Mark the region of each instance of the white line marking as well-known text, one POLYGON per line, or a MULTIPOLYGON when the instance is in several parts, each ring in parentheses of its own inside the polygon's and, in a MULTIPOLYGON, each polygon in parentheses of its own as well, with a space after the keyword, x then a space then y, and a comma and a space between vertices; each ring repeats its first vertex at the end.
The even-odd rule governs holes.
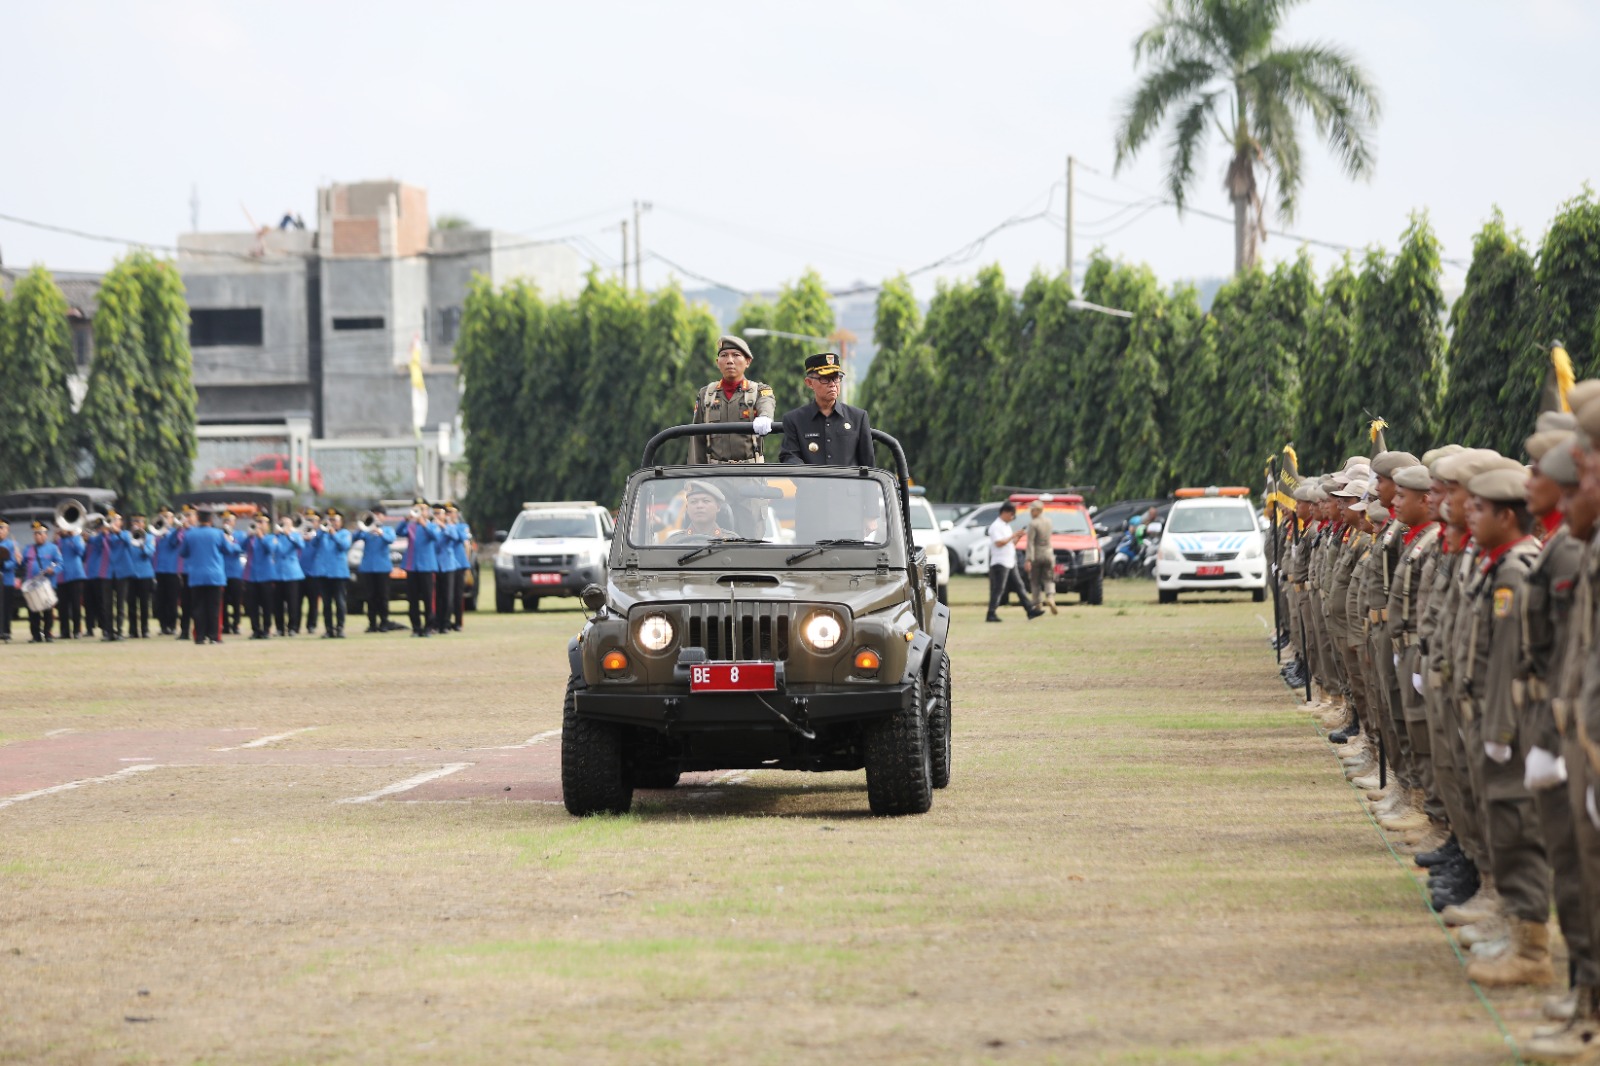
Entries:
POLYGON ((153 757, 121 757, 118 761, 127 762, 154 762, 153 757))
POLYGON ((74 732, 77 730, 71 728, 62 728, 50 731, 44 734, 45 737, 50 738, 74 732))
POLYGON ((503 750, 518 750, 530 747, 561 735, 562 730, 558 728, 540 733, 523 742, 517 744, 479 748, 474 750, 492 751, 503 750))
POLYGON ((261 737, 237 746, 214 748, 210 750, 217 752, 226 752, 240 750, 260 748, 297 735, 314 730, 319 727, 305 727, 278 734, 261 737))
POLYGON ((75 789, 90 784, 110 782, 114 780, 159 768, 158 764, 130 766, 107 776, 79 780, 9 797, 0 798, 0 808, 37 798, 75 789))
POLYGON ((469 767, 474 764, 465 762, 454 763, 405 779, 366 795, 338 800, 335 803, 346 804, 369 803, 386 796, 408 791, 428 782, 453 774, 469 767))

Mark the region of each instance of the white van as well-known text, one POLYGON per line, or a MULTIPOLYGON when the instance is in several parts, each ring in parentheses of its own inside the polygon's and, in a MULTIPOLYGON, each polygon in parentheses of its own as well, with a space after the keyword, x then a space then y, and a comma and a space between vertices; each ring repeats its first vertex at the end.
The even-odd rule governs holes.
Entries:
POLYGON ((1203 489, 1180 489, 1163 527, 1155 570, 1159 603, 1175 603, 1180 592, 1221 590, 1250 591, 1255 602, 1265 601, 1268 564, 1263 536, 1246 488, 1219 488, 1214 486, 1203 489))

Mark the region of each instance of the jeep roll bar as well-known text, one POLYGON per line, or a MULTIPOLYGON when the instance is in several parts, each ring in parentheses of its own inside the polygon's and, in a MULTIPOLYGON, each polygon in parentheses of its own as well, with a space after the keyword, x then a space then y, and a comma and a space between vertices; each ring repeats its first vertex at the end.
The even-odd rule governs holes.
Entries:
MULTIPOLYGON (((654 465, 655 455, 660 446, 668 441, 686 437, 720 435, 754 435, 754 427, 748 423, 720 423, 671 426, 658 432, 647 441, 640 464, 642 469, 654 465)), ((909 504, 910 477, 909 468, 903 448, 896 438, 879 429, 871 429, 871 438, 889 448, 895 459, 901 511, 906 538, 910 539, 912 527, 909 504)), ((783 424, 781 418, 773 421, 773 430, 780 432, 783 424)))

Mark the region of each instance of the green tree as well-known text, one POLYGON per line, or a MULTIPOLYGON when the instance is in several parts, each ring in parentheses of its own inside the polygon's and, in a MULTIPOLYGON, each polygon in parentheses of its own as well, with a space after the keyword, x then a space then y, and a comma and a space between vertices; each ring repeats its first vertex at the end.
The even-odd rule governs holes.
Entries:
POLYGON ((49 272, 40 265, 18 280, 9 306, 0 293, 0 428, 0 491, 68 484, 72 479, 75 444, 71 430, 71 399, 68 381, 75 369, 68 317, 69 305, 49 272))
POLYGON ((1347 454, 1361 415, 1360 400, 1352 391, 1359 382, 1359 375, 1345 375, 1358 358, 1358 278, 1346 254, 1330 273, 1322 287, 1321 298, 1309 323, 1306 353, 1302 362, 1303 402, 1299 429, 1295 440, 1301 470, 1308 473, 1331 468, 1342 463, 1347 454))
POLYGON ((1587 185, 1581 194, 1564 204, 1547 231, 1540 249, 1536 277, 1539 290, 1539 317, 1534 340, 1545 347, 1559 339, 1565 343, 1579 378, 1600 376, 1600 203, 1587 185))
POLYGON ((158 504, 192 487, 196 453, 197 392, 193 379, 193 360, 189 342, 189 313, 183 283, 174 263, 138 253, 131 260, 140 284, 140 331, 145 348, 147 375, 138 382, 137 395, 142 413, 138 446, 154 466, 152 489, 160 499, 146 502, 158 504))
POLYGON ((143 446, 142 433, 141 386, 151 375, 143 332, 142 289, 137 262, 124 258, 102 279, 94 322, 95 352, 77 425, 78 437, 93 459, 95 483, 117 491, 124 509, 147 509, 161 504, 162 487, 156 460, 143 446))
POLYGON ((528 325, 517 282, 498 295, 486 277, 474 274, 465 298, 455 352, 462 383, 461 409, 466 439, 466 461, 472 477, 464 504, 469 523, 484 534, 503 527, 520 508, 518 471, 528 443, 528 423, 518 417, 517 402, 525 374, 525 332, 528 325))
POLYGON ((928 431, 927 404, 934 391, 932 367, 927 349, 920 343, 921 311, 909 281, 902 275, 887 281, 879 291, 875 311, 874 339, 879 348, 869 371, 859 386, 853 402, 869 410, 874 426, 899 438, 913 467, 913 476, 917 478, 927 461, 928 431))
POLYGON ((1215 321, 1200 308, 1197 290, 1188 284, 1175 290, 1167 302, 1166 335, 1162 351, 1163 394, 1158 405, 1158 421, 1163 430, 1164 460, 1156 462, 1164 477, 1158 492, 1207 480, 1203 472, 1211 467, 1214 442, 1224 437, 1218 407, 1215 403, 1218 363, 1215 321))
POLYGON ((1005 408, 1010 414, 997 428, 1005 431, 1005 449, 1011 463, 1009 476, 1019 483, 1040 487, 1065 486, 1073 481, 1072 426, 1078 410, 1071 386, 1072 366, 1083 347, 1089 316, 1068 306, 1074 294, 1065 275, 1050 277, 1036 272, 1024 288, 1019 305, 1019 349, 1010 374, 1005 408))
POLYGON ((1535 305, 1534 260, 1518 238, 1508 232, 1498 210, 1475 237, 1473 255, 1462 294, 1450 311, 1451 353, 1449 387, 1441 403, 1438 438, 1494 448, 1508 455, 1520 454, 1521 441, 1532 427, 1549 354, 1533 338, 1535 305))
POLYGON ((1391 446, 1421 448, 1434 439, 1438 402, 1445 380, 1445 342, 1442 318, 1444 303, 1440 283, 1439 244, 1424 215, 1413 216, 1392 263, 1379 263, 1369 253, 1369 268, 1363 271, 1359 288, 1360 333, 1358 359, 1367 370, 1357 380, 1347 373, 1345 387, 1357 389, 1363 411, 1386 420, 1390 427, 1386 437, 1391 446))
POLYGON ((1355 60, 1346 51, 1326 45, 1286 46, 1276 40, 1284 16, 1300 0, 1162 0, 1155 23, 1134 41, 1135 63, 1149 66, 1141 84, 1127 99, 1116 141, 1116 165, 1120 169, 1160 130, 1169 114, 1175 115, 1168 140, 1167 191, 1180 211, 1186 206, 1210 137, 1221 132, 1230 155, 1224 187, 1234 208, 1236 273, 1257 263, 1257 238, 1265 235, 1261 171, 1277 183, 1278 216, 1286 222, 1293 220, 1303 174, 1298 123, 1307 114, 1348 177, 1367 178, 1373 167, 1372 130, 1380 111, 1377 92, 1355 60))
MULTIPOLYGON (((789 333, 826 338, 834 334, 835 318, 828 293, 817 271, 807 270, 798 281, 783 288, 774 309, 773 328, 789 333)), ((763 371, 770 376, 761 379, 774 386, 778 413, 811 401, 813 396, 803 383, 804 359, 828 348, 816 341, 800 341, 782 338, 771 338, 763 357, 763 371)))
POLYGON ((1002 428, 1015 415, 1004 409, 1010 391, 1004 387, 1005 374, 1018 343, 1016 306, 998 265, 982 268, 972 283, 941 284, 929 307, 924 333, 932 362, 935 391, 929 398, 929 433, 940 445, 936 454, 928 457, 926 478, 931 488, 947 498, 985 499, 995 478, 1012 478, 1016 458, 995 445, 1006 438, 1002 428))

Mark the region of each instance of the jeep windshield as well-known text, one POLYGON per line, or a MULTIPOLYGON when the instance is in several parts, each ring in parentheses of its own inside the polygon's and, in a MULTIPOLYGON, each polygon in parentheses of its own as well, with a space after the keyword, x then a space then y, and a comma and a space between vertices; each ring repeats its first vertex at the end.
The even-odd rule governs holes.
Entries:
POLYGON ((601 534, 595 517, 591 514, 574 513, 558 514, 524 512, 519 515, 510 532, 509 539, 599 538, 601 534))
POLYGON ((629 518, 628 541, 635 548, 682 547, 688 552, 706 545, 793 550, 817 546, 846 551, 893 551, 895 512, 886 486, 876 478, 830 475, 726 475, 709 468, 702 474, 651 478, 638 483, 629 518))
POLYGON ((1196 533, 1218 533, 1251 532, 1256 530, 1254 513, 1247 504, 1217 504, 1213 505, 1183 506, 1173 507, 1164 532, 1189 534, 1196 533))

